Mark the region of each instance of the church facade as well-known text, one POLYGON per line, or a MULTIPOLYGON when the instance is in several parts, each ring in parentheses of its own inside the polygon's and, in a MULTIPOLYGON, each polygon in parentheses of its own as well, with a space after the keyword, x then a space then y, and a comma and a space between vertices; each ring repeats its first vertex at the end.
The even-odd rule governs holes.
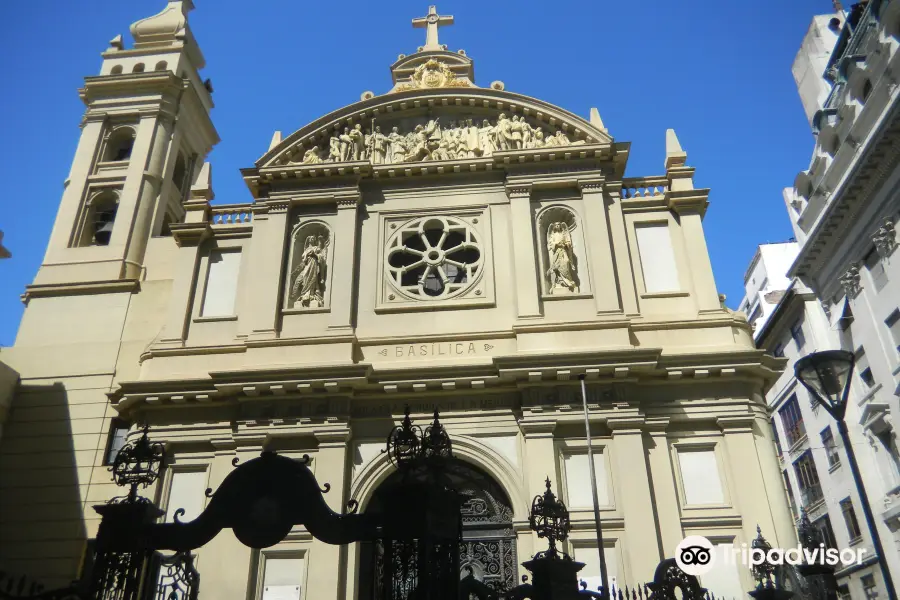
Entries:
MULTIPOLYGON (((588 119, 494 84, 476 86, 472 58, 438 44, 438 27, 453 21, 433 10, 413 23, 426 29, 426 44, 392 64, 393 87, 324 116, 273 144, 254 165, 242 171, 253 200, 245 204, 213 204, 211 166, 204 159, 219 139, 211 119, 211 86, 199 77, 205 61, 188 24, 191 0, 173 0, 161 13, 132 24, 133 48, 113 39, 97 76, 87 77, 80 93, 87 106, 78 147, 43 264, 25 295, 27 306, 15 345, 2 356, 21 375, 0 443, 0 569, 56 584, 76 578, 99 521, 92 507, 119 494, 106 466, 136 424, 148 423, 153 440, 165 442, 170 461, 159 484, 145 491, 172 518, 193 519, 234 464, 271 449, 289 458, 307 456, 333 510, 346 511, 350 499, 372 508, 392 470, 382 450, 388 433, 409 406, 415 422, 425 425, 436 408, 453 441, 458 484, 467 491, 462 562, 494 587, 513 587, 525 572, 519 564, 544 547, 527 526, 529 508, 548 477, 571 511, 574 530, 565 550, 587 565, 581 575, 596 586, 599 574, 580 380, 586 382, 606 560, 617 585, 643 584, 686 535, 703 535, 720 546, 750 544, 759 526, 774 547, 797 545, 763 397, 783 362, 755 349, 745 316, 725 309, 716 289, 702 226, 710 191, 693 187, 693 170, 673 131, 666 132, 664 168, 656 175, 624 178, 630 145, 613 138, 594 110, 588 119)), ((298 528, 280 545, 257 551, 244 547, 227 531, 196 553, 203 597, 369 599, 379 556, 367 545, 328 546, 298 528)), ((753 584, 745 566, 716 568, 701 581, 718 594, 739 596, 753 584)))

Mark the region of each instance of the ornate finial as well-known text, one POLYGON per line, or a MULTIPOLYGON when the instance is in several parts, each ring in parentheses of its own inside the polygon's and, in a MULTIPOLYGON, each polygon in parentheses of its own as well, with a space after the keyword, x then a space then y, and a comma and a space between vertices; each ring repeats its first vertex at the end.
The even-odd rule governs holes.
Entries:
MULTIPOLYGON (((767 557, 760 564, 754 565, 751 569, 753 576, 758 581, 758 588, 766 587, 771 588, 775 586, 775 582, 773 579, 775 568, 774 564, 769 563, 767 557)), ((772 547, 766 539, 762 536, 761 527, 757 524, 757 537, 751 542, 751 548, 760 550, 765 558, 767 556, 772 547)))
POLYGON ((571 527, 568 510, 564 504, 556 498, 551 489, 551 483, 548 476, 546 480, 546 490, 543 495, 536 496, 533 501, 529 522, 530 528, 537 533, 539 538, 547 538, 549 546, 547 551, 537 554, 536 558, 544 557, 549 558, 555 558, 559 556, 556 546, 556 541, 562 541, 566 540, 571 527))
POLYGON ((438 43, 438 27, 451 25, 455 22, 453 16, 438 15, 435 5, 431 5, 428 10, 428 14, 424 17, 414 18, 412 22, 414 28, 426 28, 426 40, 425 45, 420 48, 420 51, 438 51, 446 49, 438 43))

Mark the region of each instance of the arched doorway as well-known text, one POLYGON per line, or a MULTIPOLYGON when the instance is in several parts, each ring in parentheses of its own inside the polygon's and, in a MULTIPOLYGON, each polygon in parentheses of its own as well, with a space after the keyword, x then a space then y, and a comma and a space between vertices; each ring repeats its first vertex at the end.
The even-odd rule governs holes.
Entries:
MULTIPOLYGON (((475 577, 498 591, 511 590, 517 583, 517 570, 516 537, 512 527, 513 515, 510 501, 505 492, 493 478, 478 467, 454 458, 446 470, 454 487, 465 499, 462 508, 463 542, 460 548, 460 559, 461 577, 469 573, 466 567, 471 568, 475 577)), ((361 548, 359 578, 359 600, 378 600, 382 586, 382 553, 377 543, 362 543, 361 548)), ((375 492, 366 510, 366 513, 380 511, 384 501, 382 492, 397 483, 402 475, 396 471, 384 481, 375 492)))

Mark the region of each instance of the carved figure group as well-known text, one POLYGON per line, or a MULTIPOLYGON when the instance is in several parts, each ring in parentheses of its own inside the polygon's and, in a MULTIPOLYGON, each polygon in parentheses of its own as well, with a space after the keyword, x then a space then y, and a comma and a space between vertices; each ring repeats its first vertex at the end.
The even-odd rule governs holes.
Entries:
POLYGON ((563 132, 546 133, 543 128, 533 126, 523 117, 501 113, 495 124, 484 118, 480 126, 471 118, 458 121, 450 121, 443 127, 438 118, 416 125, 413 131, 403 134, 394 126, 389 134, 383 134, 380 126, 374 126, 374 130, 363 131, 361 124, 344 128, 342 132, 329 139, 327 153, 318 147, 311 147, 303 153, 302 164, 317 164, 325 162, 339 162, 367 160, 376 165, 433 160, 448 160, 469 158, 488 157, 497 151, 531 149, 564 146, 582 143, 573 141, 563 132))
POLYGON ((572 241, 569 228, 565 222, 559 221, 550 224, 547 230, 547 247, 549 259, 549 267, 547 271, 549 282, 549 293, 553 294, 562 291, 573 293, 578 293, 579 289, 576 258, 573 251, 572 241))
POLYGON ((292 308, 315 308, 324 306, 324 296, 326 277, 326 268, 327 248, 329 241, 324 235, 308 235, 305 240, 303 250, 298 264, 292 271, 291 276, 293 281, 290 294, 292 308))

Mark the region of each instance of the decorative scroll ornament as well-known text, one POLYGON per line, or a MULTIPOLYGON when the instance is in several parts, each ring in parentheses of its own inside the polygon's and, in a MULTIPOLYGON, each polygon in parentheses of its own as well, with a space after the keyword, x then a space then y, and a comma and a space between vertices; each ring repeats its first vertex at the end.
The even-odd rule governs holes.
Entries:
POLYGON ((848 298, 854 298, 861 292, 861 286, 860 265, 857 263, 851 263, 844 275, 839 278, 839 282, 848 298))
POLYGON ((404 469, 426 463, 433 467, 443 464, 446 459, 452 458, 452 443, 446 431, 440 422, 438 410, 435 409, 433 422, 423 432, 421 427, 412 424, 410 417, 410 409, 408 404, 405 409, 405 415, 401 425, 395 426, 388 437, 385 451, 390 461, 399 468, 404 469))
POLYGON ((435 59, 431 59, 426 62, 418 66, 413 73, 410 83, 404 84, 397 87, 396 91, 404 91, 414 89, 422 89, 446 87, 471 87, 471 83, 467 79, 457 78, 448 66, 444 63, 435 59))
POLYGON ((117 454, 111 469, 115 483, 120 486, 131 486, 127 500, 135 503, 138 499, 137 492, 138 487, 146 488, 159 478, 160 471, 165 459, 165 451, 162 443, 151 443, 148 436, 149 426, 144 424, 141 437, 125 444, 117 454))
POLYGON ((549 546, 548 550, 543 553, 538 553, 535 557, 544 556, 552 558, 559 556, 556 546, 556 541, 565 541, 571 528, 569 513, 564 503, 556 498, 551 489, 551 483, 548 476, 546 480, 546 490, 543 495, 539 495, 534 498, 529 519, 529 527, 537 533, 539 538, 547 538, 549 546))
POLYGON ((888 258, 894 251, 898 245, 896 239, 895 224, 891 218, 886 218, 883 224, 875 233, 872 238, 878 253, 883 258, 888 258))

